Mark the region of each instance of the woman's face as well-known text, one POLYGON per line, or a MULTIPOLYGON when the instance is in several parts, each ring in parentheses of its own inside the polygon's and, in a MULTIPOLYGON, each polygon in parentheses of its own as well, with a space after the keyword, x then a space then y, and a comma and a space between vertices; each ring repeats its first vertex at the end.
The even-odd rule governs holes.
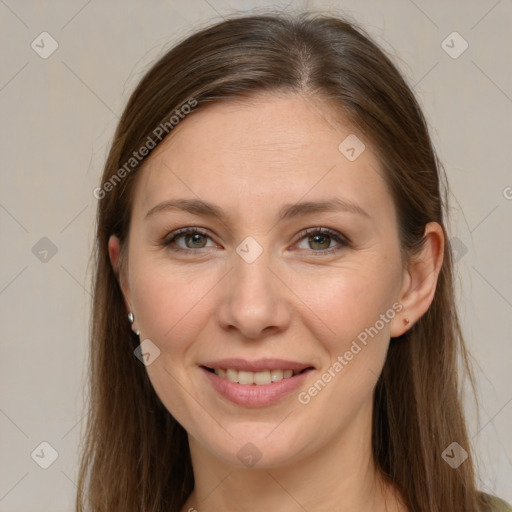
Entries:
POLYGON ((369 432, 373 390, 385 360, 391 335, 398 335, 403 318, 398 301, 404 280, 394 204, 386 186, 375 153, 361 135, 329 118, 329 109, 299 96, 265 96, 244 102, 217 103, 189 115, 153 153, 137 177, 129 239, 128 262, 122 283, 126 301, 134 315, 148 359, 147 371, 154 389, 168 410, 187 431, 193 443, 216 458, 232 465, 269 467, 287 464, 339 443, 350 431, 369 432), (289 378, 290 370, 305 371, 289 378))

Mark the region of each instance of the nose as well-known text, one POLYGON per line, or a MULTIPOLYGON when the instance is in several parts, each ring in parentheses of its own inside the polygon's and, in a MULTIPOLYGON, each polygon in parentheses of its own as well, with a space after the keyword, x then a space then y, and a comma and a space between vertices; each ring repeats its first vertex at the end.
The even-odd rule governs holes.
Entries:
POLYGON ((241 337, 254 340, 259 339, 285 331, 290 323, 291 313, 289 299, 290 292, 276 271, 269 266, 270 261, 265 252, 254 262, 248 263, 234 254, 234 264, 232 269, 226 277, 224 285, 224 292, 217 311, 218 319, 223 329, 239 332, 241 337))

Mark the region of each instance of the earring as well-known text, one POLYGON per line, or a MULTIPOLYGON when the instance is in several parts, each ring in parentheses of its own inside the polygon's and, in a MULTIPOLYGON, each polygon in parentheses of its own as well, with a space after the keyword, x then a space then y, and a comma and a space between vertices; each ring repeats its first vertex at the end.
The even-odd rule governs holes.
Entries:
MULTIPOLYGON (((128 320, 131 326, 134 322, 134 316, 132 312, 129 312, 128 315, 128 320)), ((139 330, 134 331, 137 336, 141 335, 139 330)), ((133 328, 132 329, 133 331, 133 328)))
POLYGON ((404 318, 403 321, 404 325, 407 326, 411 323, 410 322, 408 318, 404 318))

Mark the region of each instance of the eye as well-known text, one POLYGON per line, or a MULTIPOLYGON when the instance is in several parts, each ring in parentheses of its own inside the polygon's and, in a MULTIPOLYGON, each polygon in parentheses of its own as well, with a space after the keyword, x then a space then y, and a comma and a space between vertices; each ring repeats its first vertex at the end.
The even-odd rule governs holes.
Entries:
POLYGON ((309 250, 316 253, 325 254, 331 254, 350 244, 344 236, 337 232, 326 228, 310 228, 304 232, 306 234, 300 239, 305 241, 308 247, 301 247, 298 245, 299 249, 309 250), (333 246, 333 242, 338 244, 333 246))
POLYGON ((162 241, 162 245, 170 248, 175 251, 192 252, 197 249, 202 249, 210 247, 206 245, 208 239, 210 238, 206 231, 199 228, 184 228, 172 233, 162 241), (184 246, 177 243, 182 238, 184 246))
MULTIPOLYGON (((319 255, 331 254, 336 252, 349 245, 348 239, 341 234, 328 228, 310 228, 302 232, 302 237, 297 247, 302 250, 310 251, 319 255), (307 244, 307 247, 301 247, 300 243, 307 244)), ((173 232, 162 241, 162 245, 176 252, 191 253, 196 252, 200 249, 207 249, 213 247, 217 244, 207 245, 208 240, 212 240, 207 232, 200 228, 187 227, 173 232)))

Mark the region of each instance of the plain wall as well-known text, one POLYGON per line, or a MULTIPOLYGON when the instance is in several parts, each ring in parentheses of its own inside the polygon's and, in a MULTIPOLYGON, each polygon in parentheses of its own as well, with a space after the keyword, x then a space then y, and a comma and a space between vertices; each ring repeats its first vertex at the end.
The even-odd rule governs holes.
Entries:
MULTIPOLYGON (((85 384, 91 283, 89 263, 97 202, 94 195, 117 120, 130 94, 147 67, 173 43, 196 28, 239 10, 262 9, 263 2, 236 0, 149 1, 4 1, 0 2, 0 34, 2 61, 0 72, 0 147, 1 161, 0 210, 1 242, 0 290, 0 380, 0 512, 69 511, 73 508, 80 436, 85 410, 82 397, 85 384), (45 441, 59 454, 48 470, 35 463, 52 454, 45 441), (59 45, 47 59, 40 56, 54 44, 40 32, 47 31, 59 45)), ((480 424, 476 422, 475 407, 468 401, 469 429, 480 467, 480 488, 512 502, 512 340, 512 226, 512 80, 510 52, 512 45, 512 4, 510 0, 455 1, 449 2, 412 0, 374 1, 341 0, 337 2, 293 2, 286 9, 336 9, 362 24, 396 60, 415 90, 424 109, 451 186, 452 235, 458 248, 459 306, 469 348, 478 364, 476 370, 481 406, 480 424), (464 40, 452 35, 447 39, 452 57, 442 48, 442 42, 456 30, 470 46, 457 58, 451 58, 463 48, 464 40)))

